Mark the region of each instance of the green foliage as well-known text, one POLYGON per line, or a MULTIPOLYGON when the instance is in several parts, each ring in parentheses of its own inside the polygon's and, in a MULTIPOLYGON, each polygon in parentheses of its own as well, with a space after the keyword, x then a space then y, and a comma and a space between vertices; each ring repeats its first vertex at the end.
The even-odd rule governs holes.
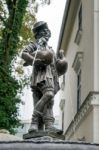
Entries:
POLYGON ((21 90, 21 86, 20 85, 14 77, 12 77, 8 74, 1 68, 0 69, 1 71, 2 69, 2 73, 0 73, 0 128, 3 129, 3 128, 7 129, 11 132, 14 132, 13 128, 14 128, 20 125, 18 118, 17 119, 18 113, 18 105, 20 102, 20 100, 18 96, 15 96, 18 94, 16 93, 22 91, 21 90), (20 91, 19 90, 20 88, 20 91))
POLYGON ((20 40, 18 44, 18 52, 23 49, 21 48, 25 46, 29 43, 31 43, 29 42, 34 40, 34 38, 32 30, 33 25, 36 21, 36 18, 34 14, 32 14, 27 10, 23 19, 22 28, 21 26, 20 35, 20 40))
POLYGON ((25 15, 26 9, 28 2, 27 0, 16 0, 12 1, 10 0, 6 0, 6 6, 7 4, 9 15, 7 19, 6 17, 6 23, 3 28, 2 33, 2 37, 0 41, 0 128, 4 128, 9 130, 9 131, 13 133, 15 128, 20 124, 18 117, 18 107, 20 102, 20 98, 17 95, 17 93, 21 92, 22 88, 22 83, 20 83, 13 75, 12 77, 12 72, 13 68, 12 61, 15 57, 17 54, 17 50, 16 52, 18 41, 19 43, 19 37, 20 31, 22 24, 23 16, 25 15))

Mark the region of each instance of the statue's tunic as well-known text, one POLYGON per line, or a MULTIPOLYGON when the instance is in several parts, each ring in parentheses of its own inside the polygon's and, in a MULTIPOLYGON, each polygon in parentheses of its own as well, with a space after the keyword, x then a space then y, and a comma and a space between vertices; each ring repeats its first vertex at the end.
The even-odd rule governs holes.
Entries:
MULTIPOLYGON (((56 94, 59 89, 59 81, 57 72, 56 68, 56 64, 57 58, 56 60, 55 54, 51 47, 48 47, 53 54, 53 62, 49 65, 45 66, 47 67, 42 68, 42 67, 38 69, 37 66, 33 65, 32 76, 31 81, 31 85, 32 89, 34 89, 38 88, 38 85, 41 85, 43 82, 43 88, 48 88, 50 89, 48 90, 53 89, 55 94, 56 94)), ((32 55, 34 54, 32 53, 38 49, 37 44, 31 43, 23 50, 23 54, 24 52, 28 54, 28 52, 31 56, 32 55)), ((24 58, 23 58, 24 60, 26 59, 24 58)), ((27 56, 28 58, 28 55, 27 56)))

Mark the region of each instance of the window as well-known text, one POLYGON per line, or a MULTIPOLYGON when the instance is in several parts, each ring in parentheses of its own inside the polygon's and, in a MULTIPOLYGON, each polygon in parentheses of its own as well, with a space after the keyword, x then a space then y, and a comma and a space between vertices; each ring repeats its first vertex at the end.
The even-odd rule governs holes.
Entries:
POLYGON ((81 83, 82 69, 82 62, 83 56, 83 52, 77 52, 75 56, 75 58, 72 66, 76 74, 77 78, 77 111, 78 111, 81 105, 81 83))
POLYGON ((62 130, 64 130, 64 110, 62 113, 62 130))
POLYGON ((64 130, 64 111, 65 103, 65 99, 61 99, 60 104, 61 113, 62 125, 62 130, 64 130))
POLYGON ((78 13, 78 28, 74 42, 78 45, 79 45, 82 35, 82 5, 81 3, 78 13))
POLYGON ((77 112, 79 110, 81 103, 81 69, 80 69, 77 75, 77 112))
POLYGON ((78 30, 82 30, 82 4, 81 4, 78 14, 78 30))
POLYGON ((63 80, 61 84, 61 90, 64 90, 65 86, 65 73, 63 76, 63 80))

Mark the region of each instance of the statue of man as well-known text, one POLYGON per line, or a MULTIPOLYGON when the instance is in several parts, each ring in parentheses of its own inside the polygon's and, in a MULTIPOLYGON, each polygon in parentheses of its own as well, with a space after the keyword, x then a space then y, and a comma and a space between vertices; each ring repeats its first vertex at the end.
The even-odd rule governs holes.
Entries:
POLYGON ((31 65, 32 65, 33 68, 32 73, 31 84, 31 88, 33 92, 34 108, 31 125, 29 131, 29 132, 33 131, 44 130, 50 130, 54 128, 53 125, 54 121, 53 112, 53 100, 55 95, 58 91, 60 89, 59 86, 59 74, 57 69, 57 65, 60 59, 61 59, 62 61, 62 57, 58 58, 56 57, 54 52, 52 48, 48 45, 48 41, 51 36, 51 33, 46 22, 42 21, 38 21, 34 26, 33 31, 35 38, 35 43, 32 43, 32 42, 24 49, 22 53, 22 57, 25 61, 24 66, 31 65))

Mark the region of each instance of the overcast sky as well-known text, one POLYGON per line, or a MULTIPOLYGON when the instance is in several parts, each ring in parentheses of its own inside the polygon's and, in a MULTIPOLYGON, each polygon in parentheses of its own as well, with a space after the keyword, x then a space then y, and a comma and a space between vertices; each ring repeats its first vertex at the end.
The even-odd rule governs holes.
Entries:
POLYGON ((37 14, 37 17, 38 21, 46 21, 48 24, 49 28, 51 31, 52 36, 51 37, 49 43, 49 45, 51 45, 55 51, 56 51, 58 39, 59 37, 59 33, 61 25, 63 14, 64 9, 66 1, 67 0, 51 0, 51 4, 47 6, 48 5, 39 8, 39 10, 37 14))
MULTIPOLYGON (((47 22, 52 35, 49 42, 49 45, 52 46, 56 53, 58 38, 59 38, 59 34, 62 21, 63 14, 66 1, 64 0, 51 0, 51 4, 49 5, 43 6, 39 8, 37 15, 37 20, 40 21, 45 21, 47 22)), ((25 89, 24 92, 22 99, 25 103, 25 106, 21 105, 20 110, 21 118, 22 120, 26 120, 31 119, 31 118, 33 111, 33 105, 32 94, 30 90, 31 89, 25 89)), ((59 93, 55 96, 54 113, 55 116, 59 114, 59 93)))

